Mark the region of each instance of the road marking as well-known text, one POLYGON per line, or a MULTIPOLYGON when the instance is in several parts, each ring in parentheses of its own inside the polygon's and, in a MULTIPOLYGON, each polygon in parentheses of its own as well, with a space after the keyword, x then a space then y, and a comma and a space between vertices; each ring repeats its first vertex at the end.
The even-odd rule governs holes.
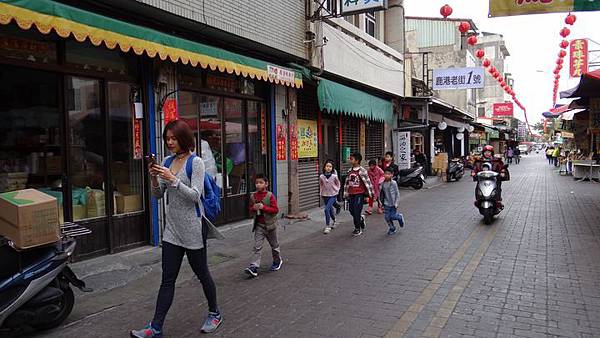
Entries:
MULTIPOLYGON (((478 226, 469 236, 451 257, 420 294, 415 301, 386 335, 385 338, 402 337, 410 327, 419 314, 428 303, 450 274, 455 267, 462 259, 474 240, 482 230, 483 226, 478 226)), ((450 308, 446 310, 452 312, 450 308)))
POLYGON ((446 324, 450 316, 458 302, 471 280, 473 275, 492 242, 494 239, 499 227, 495 225, 485 236, 483 241, 476 252, 473 256, 446 298, 422 335, 422 337, 435 338, 439 337, 443 328, 446 324))

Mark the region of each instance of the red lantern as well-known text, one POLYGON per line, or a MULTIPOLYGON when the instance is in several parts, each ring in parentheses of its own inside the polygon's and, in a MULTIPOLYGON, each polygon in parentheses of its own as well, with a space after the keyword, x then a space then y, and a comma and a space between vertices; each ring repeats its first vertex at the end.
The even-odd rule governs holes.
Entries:
POLYGON ((440 8, 440 14, 445 18, 446 18, 451 15, 453 11, 452 7, 447 4, 440 8))
POLYGON ((564 59, 563 58, 559 58, 559 60, 558 58, 556 62, 557 64, 558 65, 562 65, 564 63, 564 59))
POLYGON ((485 55, 485 54, 484 50, 480 49, 475 52, 475 56, 480 59, 484 57, 485 55))
POLYGON ((575 15, 571 14, 570 14, 566 17, 565 22, 565 23, 569 25, 573 25, 576 21, 577 17, 575 15))
POLYGON ((556 80, 560 79, 560 74, 556 74, 555 77, 555 79, 558 79, 556 80))
POLYGON ((567 27, 563 27, 565 28, 561 29, 560 34, 563 38, 565 38, 570 35, 571 32, 570 31, 567 27))
POLYGON ((500 77, 500 73, 496 71, 492 74, 494 78, 499 79, 500 77))
POLYGON ((563 40, 564 41, 561 41, 559 46, 561 47, 559 48, 565 49, 569 46, 569 42, 567 40, 563 40))
POLYGON ((486 68, 490 66, 491 65, 491 61, 488 59, 484 59, 482 63, 482 65, 486 68))
POLYGON ((497 69, 493 66, 491 66, 489 69, 490 74, 491 73, 493 73, 497 72, 497 69))
POLYGON ((560 70, 564 67, 562 66, 564 65, 560 64, 558 66, 557 64, 557 69, 560 70))
POLYGON ((469 22, 463 22, 465 21, 461 22, 459 26, 458 27, 460 32, 464 34, 468 32, 471 28, 471 26, 469 22))
POLYGON ((563 58, 566 57, 566 53, 567 54, 565 50, 560 50, 559 53, 559 58, 563 58))
POLYGON ((501 87, 505 87, 506 86, 506 82, 505 81, 501 81, 500 84, 501 87))
POLYGON ((468 44, 472 46, 476 45, 478 41, 476 36, 474 35, 472 35, 468 37, 467 42, 468 44))

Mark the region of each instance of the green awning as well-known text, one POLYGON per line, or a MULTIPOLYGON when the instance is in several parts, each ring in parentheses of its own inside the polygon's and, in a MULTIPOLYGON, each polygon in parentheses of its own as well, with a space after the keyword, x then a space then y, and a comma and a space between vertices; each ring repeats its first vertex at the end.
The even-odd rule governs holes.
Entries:
POLYGON ((79 42, 89 41, 96 46, 103 44, 110 49, 114 49, 118 46, 124 53, 132 50, 138 55, 145 53, 151 58, 158 57, 163 60, 169 59, 173 62, 179 62, 210 69, 263 80, 295 87, 302 88, 302 73, 257 59, 238 54, 222 49, 184 39, 155 30, 132 24, 70 6, 51 0, 0 0, 0 24, 8 24, 14 20, 21 29, 29 29, 35 26, 42 34, 49 34, 53 29, 60 37, 67 38, 72 35, 79 42))
POLYGON ((367 93, 326 79, 320 78, 317 90, 319 105, 320 109, 331 113, 344 114, 369 119, 387 122, 393 121, 393 110, 391 101, 385 100, 367 93))

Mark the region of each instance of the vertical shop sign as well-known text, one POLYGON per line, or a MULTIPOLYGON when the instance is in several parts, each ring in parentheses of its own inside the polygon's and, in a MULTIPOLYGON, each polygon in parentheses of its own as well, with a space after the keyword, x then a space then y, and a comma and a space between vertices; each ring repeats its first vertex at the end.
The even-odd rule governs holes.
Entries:
POLYGON ((298 151, 298 158, 314 158, 318 157, 318 132, 317 134, 318 125, 317 121, 311 120, 303 120, 299 119, 297 122, 298 129, 297 132, 298 144, 299 142, 298 151))
POLYGON ((291 124, 289 128, 290 148, 290 159, 293 160, 298 160, 299 157, 298 134, 297 126, 292 124, 291 124))
POLYGON ((360 127, 359 144, 359 148, 361 152, 364 152, 365 151, 366 143, 366 125, 364 120, 360 122, 360 127))
POLYGON ((394 153, 396 154, 397 162, 399 169, 409 169, 411 166, 411 155, 410 136, 410 132, 396 132, 395 145, 394 153))
POLYGON ((143 154, 142 147, 141 125, 141 120, 139 119, 134 119, 133 122, 133 155, 134 159, 138 160, 142 159, 143 154))
POLYGON ((581 77, 581 75, 587 73, 588 69, 588 41, 585 39, 576 39, 571 42, 570 47, 570 77, 572 78, 581 77))
POLYGON ((277 155, 276 153, 277 160, 286 160, 286 127, 282 124, 278 124, 276 130, 277 138, 276 143, 277 141, 277 155))
POLYGON ((266 118, 265 105, 261 105, 260 118, 261 148, 261 154, 266 156, 267 152, 267 137, 266 118))
POLYGON ((177 101, 174 99, 167 99, 164 104, 163 106, 164 120, 165 125, 169 123, 170 121, 177 120, 178 118, 177 105, 177 101))

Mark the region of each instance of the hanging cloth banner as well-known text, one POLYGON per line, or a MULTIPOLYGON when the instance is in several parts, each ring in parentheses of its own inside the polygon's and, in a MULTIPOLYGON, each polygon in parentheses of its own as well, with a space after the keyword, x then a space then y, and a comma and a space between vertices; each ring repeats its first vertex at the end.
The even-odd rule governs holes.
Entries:
POLYGON ((600 0, 490 0, 490 17, 509 16, 529 14, 536 14, 562 12, 587 11, 595 11, 600 10, 600 0))

